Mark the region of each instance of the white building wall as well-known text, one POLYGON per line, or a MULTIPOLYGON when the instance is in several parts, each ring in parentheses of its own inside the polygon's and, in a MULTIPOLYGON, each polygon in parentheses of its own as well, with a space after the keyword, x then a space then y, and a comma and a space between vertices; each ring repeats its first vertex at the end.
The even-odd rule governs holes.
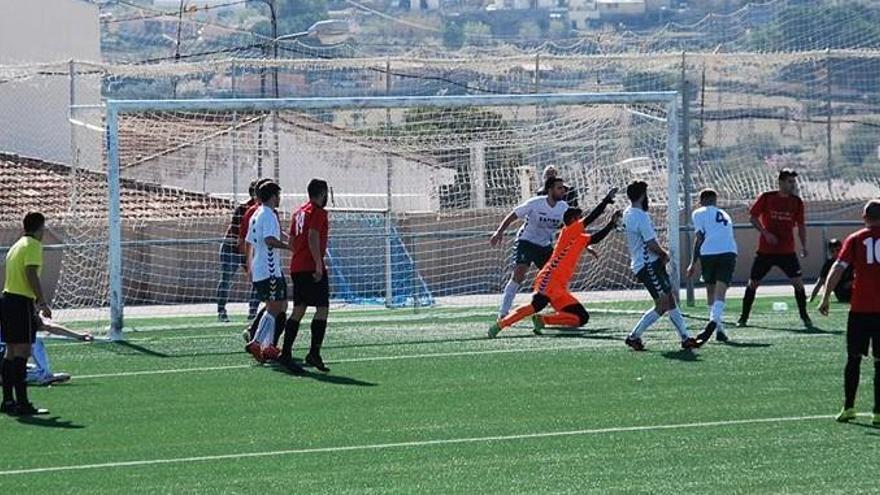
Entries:
MULTIPOLYGON (((98 6, 81 0, 0 0, 0 49, 0 65, 31 65, 35 67, 20 72, 32 74, 0 85, 0 150, 52 161, 71 163, 71 129, 68 119, 68 106, 70 99, 70 82, 67 74, 69 60, 101 61, 98 6), (38 71, 50 74, 38 75, 38 71)), ((76 104, 100 104, 100 77, 93 75, 75 78, 76 104)), ((81 143, 81 156, 92 160, 100 158, 100 139, 81 143)))
MULTIPOLYGON (((402 155, 389 155, 330 136, 314 132, 303 131, 294 133, 281 130, 279 134, 279 165, 284 209, 289 209, 306 200, 306 185, 313 176, 327 179, 334 191, 334 206, 338 208, 381 209, 386 208, 388 158, 392 171, 392 209, 398 212, 439 211, 439 187, 453 183, 455 171, 402 155)), ((236 200, 245 199, 249 182, 258 177, 272 177, 275 161, 271 153, 264 155, 260 172, 255 149, 242 146, 243 141, 256 142, 256 129, 254 125, 251 136, 239 135, 238 152, 233 156, 233 144, 230 136, 219 137, 166 154, 133 167, 123 164, 123 177, 149 183, 154 183, 231 198, 237 192, 236 200)), ((265 130, 264 139, 267 150, 274 149, 270 124, 265 130)))

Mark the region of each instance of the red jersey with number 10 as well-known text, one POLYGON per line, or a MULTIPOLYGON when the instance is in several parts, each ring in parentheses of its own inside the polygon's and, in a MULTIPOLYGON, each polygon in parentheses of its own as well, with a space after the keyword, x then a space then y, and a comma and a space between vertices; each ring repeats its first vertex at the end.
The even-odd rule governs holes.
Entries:
POLYGON ((850 235, 845 241, 838 260, 853 267, 855 276, 852 291, 851 307, 850 311, 854 313, 880 313, 880 227, 873 227, 864 229, 850 235))
POLYGON ((293 251, 290 269, 290 273, 305 272, 315 273, 316 269, 309 247, 309 230, 317 230, 320 237, 320 254, 323 266, 323 259, 326 254, 328 239, 328 215, 326 210, 309 201, 302 205, 293 215, 290 232, 293 251))
POLYGON ((758 253, 765 254, 795 254, 795 241, 793 231, 794 226, 804 224, 804 203, 799 197, 791 195, 783 196, 777 191, 773 191, 762 194, 751 208, 750 213, 753 217, 757 217, 762 226, 778 238, 777 244, 771 244, 761 235, 759 239, 758 253))

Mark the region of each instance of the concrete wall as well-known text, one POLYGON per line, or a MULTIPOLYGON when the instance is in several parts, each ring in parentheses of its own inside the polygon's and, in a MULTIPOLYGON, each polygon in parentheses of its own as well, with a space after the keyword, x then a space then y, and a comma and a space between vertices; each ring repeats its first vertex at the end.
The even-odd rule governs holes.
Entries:
MULTIPOLYGON (((79 0, 0 0, 0 11, 5 13, 0 19, 0 65, 41 64, 53 64, 44 69, 51 75, 38 75, 0 84, 0 150, 58 162, 70 163, 72 155, 68 111, 70 92, 67 61, 73 59, 78 60, 101 61, 98 6, 79 0)), ((100 79, 96 76, 77 76, 75 93, 77 104, 96 104, 100 102, 100 79)), ((100 156, 100 147, 96 151, 90 148, 86 153, 89 157, 100 156)), ((100 142, 93 140, 89 146, 100 146, 100 142)))
POLYGON ((633 16, 643 15, 646 11, 646 4, 644 0, 597 0, 597 4, 601 18, 609 18, 633 16))

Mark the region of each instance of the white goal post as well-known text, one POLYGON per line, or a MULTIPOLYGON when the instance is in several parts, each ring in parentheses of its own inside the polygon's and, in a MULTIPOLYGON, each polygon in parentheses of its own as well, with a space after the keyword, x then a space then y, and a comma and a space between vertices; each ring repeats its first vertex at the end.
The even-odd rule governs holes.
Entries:
MULTIPOLYGON (((150 100, 110 100, 106 102, 104 120, 106 136, 109 222, 107 265, 109 276, 110 338, 122 338, 125 302, 123 276, 123 183, 127 180, 122 155, 125 141, 120 134, 120 122, 127 117, 142 114, 201 115, 210 120, 219 114, 239 115, 274 114, 285 112, 300 112, 311 115, 325 112, 378 110, 386 113, 390 122, 392 112, 417 108, 451 109, 504 107, 517 112, 511 119, 520 118, 518 112, 532 112, 539 116, 539 109, 570 108, 612 104, 631 113, 637 119, 652 119, 665 129, 665 149, 657 150, 666 172, 666 210, 665 231, 671 258, 671 277, 677 294, 680 280, 679 214, 682 200, 679 189, 679 96, 677 92, 630 92, 543 94, 499 94, 471 96, 440 96, 250 99, 150 100)), ((385 216, 386 256, 389 267, 391 254, 390 239, 392 201, 391 186, 391 171, 389 164, 388 177, 389 185, 384 207, 389 214, 385 216)), ((390 296, 394 282, 386 272, 386 295, 390 296)), ((631 170, 628 176, 621 175, 620 180, 630 179, 639 171, 631 170)), ((266 139, 271 139, 272 126, 267 126, 266 139)), ((654 165, 653 170, 660 172, 660 165, 654 165)), ((374 128, 382 130, 381 122, 374 128)), ((592 205, 584 204, 585 210, 592 205)))

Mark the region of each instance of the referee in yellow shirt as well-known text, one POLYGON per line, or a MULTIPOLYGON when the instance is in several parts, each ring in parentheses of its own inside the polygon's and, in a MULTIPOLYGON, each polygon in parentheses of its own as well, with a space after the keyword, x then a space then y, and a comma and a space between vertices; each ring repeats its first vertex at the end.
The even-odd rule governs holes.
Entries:
POLYGON ((2 386, 3 398, 0 412, 13 415, 26 416, 38 414, 48 414, 48 410, 37 408, 27 398, 27 362, 31 352, 31 346, 35 339, 37 330, 41 325, 36 309, 39 308, 44 317, 51 318, 51 310, 43 295, 40 280, 40 274, 43 263, 43 249, 41 241, 43 237, 45 225, 45 216, 40 213, 28 213, 25 217, 23 223, 25 233, 11 248, 7 254, 5 268, 5 282, 0 303, 0 331, 7 348, 2 363, 2 386))

